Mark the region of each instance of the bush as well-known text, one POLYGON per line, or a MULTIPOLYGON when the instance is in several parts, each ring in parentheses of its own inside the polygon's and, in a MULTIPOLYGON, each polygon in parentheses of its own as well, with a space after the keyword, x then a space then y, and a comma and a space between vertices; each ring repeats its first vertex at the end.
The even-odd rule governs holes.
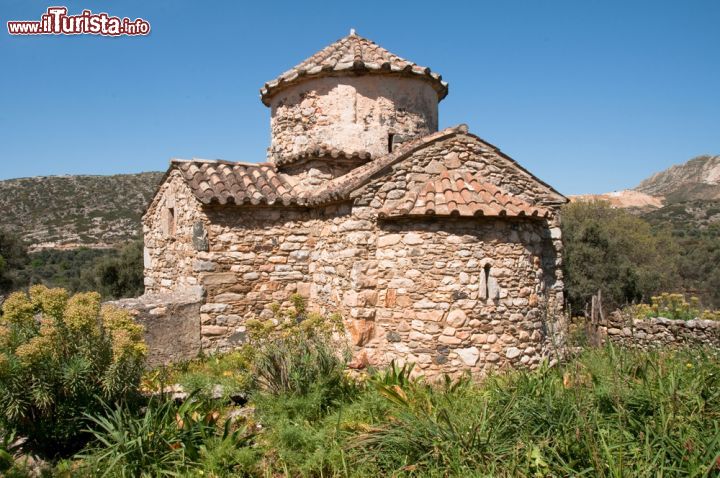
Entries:
POLYGON ((277 395, 258 406, 263 429, 256 441, 266 454, 262 464, 266 476, 521 476, 526 477, 565 476, 717 476, 720 471, 720 358, 716 351, 690 350, 662 352, 647 352, 610 348, 589 350, 565 366, 492 375, 479 384, 466 377, 434 384, 420 377, 412 379, 410 366, 374 373, 356 395, 346 396, 318 416, 315 396, 277 395))
POLYGON ((0 294, 8 292, 18 286, 20 281, 17 276, 17 271, 25 266, 28 262, 28 258, 26 250, 20 239, 16 236, 7 231, 0 229, 0 294))
POLYGON ((264 430, 261 442, 267 446, 265 467, 275 469, 287 475, 314 476, 322 475, 341 459, 335 438, 337 434, 337 422, 326 422, 327 415, 350 402, 359 394, 360 388, 345 372, 349 354, 340 316, 325 317, 306 311, 304 299, 297 295, 292 297, 293 307, 285 310, 275 307, 275 318, 264 321, 253 321, 248 324, 250 346, 255 350, 252 369, 259 389, 252 397, 264 430), (289 465, 292 471, 281 468, 289 465))
POLYGON ((128 242, 117 250, 116 255, 104 258, 95 265, 90 281, 94 283, 98 291, 102 293, 104 297, 117 298, 132 297, 140 295, 144 292, 143 248, 142 241, 128 242))
POLYGON ((344 379, 343 373, 349 357, 349 351, 340 334, 342 330, 341 316, 335 315, 328 317, 306 311, 304 299, 297 294, 291 298, 294 306, 286 310, 275 307, 275 318, 264 321, 254 320, 248 321, 249 345, 254 351, 253 364, 254 375, 261 388, 274 394, 289 393, 305 395, 314 387, 318 386, 328 389, 337 389, 342 386, 344 379))
MULTIPOLYGON (((18 257, 19 251, 15 251, 15 259, 11 261, 6 260, 5 274, 2 270, 2 260, 0 260, 0 292, 24 289, 35 284, 41 284, 51 287, 61 287, 73 292, 98 291, 104 299, 115 299, 140 295, 144 292, 143 273, 143 241, 133 241, 108 249, 93 249, 86 247, 66 250, 46 249, 22 257, 18 257)), ((7 259, 4 249, 6 249, 7 239, 0 230, 0 256, 7 259)))
POLYGON ((84 476, 141 477, 177 476, 181 472, 195 468, 201 470, 205 468, 216 476, 241 476, 242 466, 253 462, 251 452, 240 451, 253 438, 242 429, 232 430, 230 420, 226 420, 223 427, 217 426, 221 414, 207 403, 191 395, 182 405, 177 405, 172 401, 152 401, 141 416, 126 408, 106 410, 105 414, 90 418, 95 442, 80 458, 85 459, 81 465, 84 476))
POLYGON ((214 397, 227 400, 233 397, 243 397, 248 395, 254 385, 251 367, 253 352, 250 347, 245 346, 233 352, 194 359, 190 361, 179 363, 167 368, 157 369, 147 374, 143 381, 143 388, 147 391, 155 391, 162 390, 165 385, 178 383, 185 391, 196 393, 198 397, 208 400, 214 397))
POLYGON ((78 449, 83 443, 84 414, 97 412, 102 408, 101 400, 123 402, 135 398, 143 368, 146 349, 142 339, 142 327, 134 323, 129 313, 112 307, 101 306, 99 293, 82 293, 69 297, 65 290, 34 286, 28 295, 19 292, 10 295, 3 305, 4 314, 0 323, 0 425, 7 430, 13 430, 26 437, 37 452, 47 456, 62 454, 78 449))

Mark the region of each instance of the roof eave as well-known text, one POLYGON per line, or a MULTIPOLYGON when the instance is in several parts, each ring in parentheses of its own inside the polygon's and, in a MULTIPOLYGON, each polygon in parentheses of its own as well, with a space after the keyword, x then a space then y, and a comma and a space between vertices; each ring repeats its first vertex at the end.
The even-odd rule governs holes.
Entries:
POLYGON ((443 81, 441 76, 434 73, 427 75, 411 72, 393 72, 388 70, 378 69, 367 69, 369 68, 358 69, 354 68, 345 70, 322 70, 316 74, 296 76, 287 81, 282 79, 267 83, 260 90, 260 96, 262 103, 266 106, 271 106, 272 98, 281 92, 291 87, 305 82, 322 78, 349 76, 358 76, 371 75, 393 77, 398 77, 421 80, 429 83, 437 93, 438 102, 442 101, 449 94, 449 84, 445 81, 443 81))

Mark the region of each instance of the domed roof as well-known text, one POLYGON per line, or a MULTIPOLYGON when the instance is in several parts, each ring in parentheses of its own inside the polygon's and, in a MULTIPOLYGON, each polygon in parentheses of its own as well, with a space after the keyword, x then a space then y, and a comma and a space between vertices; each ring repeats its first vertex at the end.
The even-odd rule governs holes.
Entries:
POLYGON ((281 90, 310 78, 370 74, 381 74, 419 78, 428 81, 438 94, 438 101, 443 99, 448 93, 448 84, 442 80, 441 75, 431 72, 430 68, 417 65, 392 53, 369 40, 356 34, 352 29, 349 35, 333 43, 268 83, 260 90, 263 103, 269 106, 271 97, 281 90))

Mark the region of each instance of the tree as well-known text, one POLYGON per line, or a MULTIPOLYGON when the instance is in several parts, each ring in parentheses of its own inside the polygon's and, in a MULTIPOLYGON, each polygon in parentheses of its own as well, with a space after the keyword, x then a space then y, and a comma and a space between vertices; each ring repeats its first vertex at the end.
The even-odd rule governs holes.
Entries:
POLYGON ((649 223, 623 210, 613 209, 604 201, 570 203, 562 209, 562 221, 564 248, 564 270, 568 299, 573 311, 583 310, 593 294, 602 289, 605 306, 612 307, 635 301, 647 300, 661 290, 669 290, 676 286, 678 247, 667 229, 653 230, 649 223))
POLYGON ((25 267, 29 259, 25 247, 20 239, 8 231, 0 229, 0 294, 6 293, 14 289, 17 285, 17 279, 16 275, 17 271, 25 267))
POLYGON ((691 228, 684 236, 676 238, 680 246, 679 265, 679 270, 682 281, 682 290, 688 293, 699 297, 705 307, 720 308, 720 269, 718 265, 720 261, 720 224, 712 224, 705 229, 691 228))
POLYGON ((143 244, 140 240, 126 244, 120 248, 116 256, 104 258, 94 266, 92 273, 92 281, 95 287, 104 297, 115 298, 132 297, 140 295, 144 292, 143 259, 143 244))

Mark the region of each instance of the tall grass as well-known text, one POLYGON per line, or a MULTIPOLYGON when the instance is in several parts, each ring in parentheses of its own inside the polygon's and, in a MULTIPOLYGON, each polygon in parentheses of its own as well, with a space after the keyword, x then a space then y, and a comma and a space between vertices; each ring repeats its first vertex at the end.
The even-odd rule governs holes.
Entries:
POLYGON ((474 384, 469 378, 432 384, 422 379, 409 380, 407 370, 392 369, 371 378, 364 391, 336 405, 327 415, 308 419, 297 402, 306 404, 317 397, 276 398, 272 410, 262 410, 266 432, 263 445, 274 459, 263 464, 289 476, 592 476, 605 477, 720 476, 720 363, 716 353, 697 351, 650 353, 609 348, 589 351, 564 367, 515 372, 488 377, 482 384, 474 384))
MULTIPOLYGON (((268 476, 308 477, 405 476, 551 477, 556 476, 619 477, 720 477, 720 359, 718 351, 690 349, 681 351, 649 352, 611 348, 589 350, 565 365, 491 375, 478 384, 468 377, 457 380, 446 378, 436 382, 413 375, 412 365, 390 367, 356 379, 341 372, 340 361, 330 367, 311 363, 301 353, 285 352, 293 356, 281 370, 303 370, 298 381, 268 375, 276 386, 263 385, 249 397, 256 410, 231 438, 219 423, 205 422, 207 414, 203 407, 201 399, 180 407, 170 404, 150 408, 142 418, 119 412, 95 420, 96 446, 86 454, 85 464, 95 475, 120 476, 268 476)), ((281 349, 263 349, 274 354, 281 349)), ((320 356, 331 353, 318 349, 320 356)), ((320 342, 307 347, 323 347, 320 342)))
POLYGON ((377 389, 392 405, 386 416, 369 432, 349 438, 349 449, 358 463, 370 463, 377 473, 440 474, 507 476, 714 476, 720 474, 720 371, 717 356, 700 351, 658 354, 608 349, 590 351, 566 367, 493 376, 480 385, 474 385, 468 379, 432 386, 420 381, 405 387, 383 385, 377 389))

